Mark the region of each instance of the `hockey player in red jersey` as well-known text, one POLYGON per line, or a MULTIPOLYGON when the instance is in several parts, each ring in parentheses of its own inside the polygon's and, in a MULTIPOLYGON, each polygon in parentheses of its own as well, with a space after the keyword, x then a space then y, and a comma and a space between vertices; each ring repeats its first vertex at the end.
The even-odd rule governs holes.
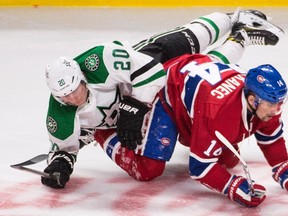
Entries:
MULTIPOLYGON (((209 157, 204 155, 196 147, 201 143, 191 144, 196 116, 206 115, 213 114, 212 118, 223 112, 219 105, 224 106, 227 99, 228 106, 231 98, 236 101, 238 96, 234 94, 243 84, 244 74, 239 74, 239 67, 225 64, 235 62, 241 55, 245 46, 252 44, 275 45, 283 34, 282 30, 265 20, 248 12, 241 12, 239 18, 232 22, 227 14, 215 13, 202 18, 166 34, 157 35, 135 46, 133 51, 127 44, 116 42, 97 46, 76 57, 74 60, 63 58, 46 68, 46 81, 52 93, 47 116, 47 127, 52 145, 49 153, 48 166, 44 171, 52 176, 57 173, 58 179, 44 177, 40 178, 44 185, 55 188, 63 188, 69 180, 74 167, 78 151, 91 137, 89 132, 96 130, 94 135, 95 139, 113 161, 135 179, 143 181, 151 180, 162 174, 166 162, 171 158, 179 133, 181 142, 191 148, 190 167, 191 176, 208 186, 222 192, 232 199, 248 206, 256 206, 264 200, 265 196, 255 198, 245 186, 246 180, 239 177, 231 177, 228 172, 214 184, 209 185, 209 177, 223 160, 222 164, 229 165, 231 154, 227 154, 228 161, 220 155, 225 155, 225 150, 217 149, 216 154, 214 146, 222 146, 214 137, 210 147, 205 150, 209 157), (167 60, 185 53, 198 53, 217 40, 219 36, 225 34, 233 24, 232 32, 229 37, 221 47, 212 50, 207 56, 197 55, 185 55, 166 63, 168 85, 159 94, 161 100, 157 97, 153 100, 157 91, 165 85, 164 72, 160 64, 167 60), (193 93, 204 102, 209 91, 209 82, 218 87, 213 92, 215 98, 224 97, 210 110, 201 110, 205 103, 195 103, 193 93), (187 69, 179 73, 175 68, 180 65, 187 69), (203 84, 203 90, 198 93, 198 87, 203 84), (224 77, 229 81, 219 84, 224 77), (202 164, 197 162, 203 159, 208 159, 202 164), (183 122, 187 127, 179 127, 183 122), (178 92, 183 86, 185 91, 178 92), (196 61, 190 63, 191 58, 196 61), (213 64, 212 59, 218 62, 213 64)), ((260 108, 265 101, 260 95, 252 110, 252 116, 259 113, 260 108)), ((286 169, 276 169, 275 179, 281 178, 286 169)), ((222 132, 217 124, 212 123, 209 127, 213 127, 222 132)), ((261 185, 254 190, 265 190, 261 185)), ((200 122, 203 126, 207 126, 205 122, 200 122)), ((271 113, 265 117, 270 118, 271 113)), ((233 142, 239 140, 229 140, 233 142)))
POLYGON ((265 198, 265 188, 258 184, 254 183, 254 196, 250 190, 247 179, 231 174, 227 169, 236 165, 238 160, 228 148, 215 137, 215 131, 220 131, 237 149, 237 143, 254 134, 258 144, 270 166, 272 166, 275 180, 280 183, 282 187, 288 189, 287 179, 288 181, 287 151, 283 137, 282 123, 280 116, 282 106, 287 96, 287 86, 278 71, 272 66, 268 64, 259 66, 248 71, 247 76, 242 69, 235 65, 229 65, 218 62, 213 62, 209 56, 196 55, 185 55, 164 64, 168 74, 167 84, 161 93, 161 102, 176 124, 180 136, 179 141, 190 148, 189 169, 191 177, 212 189, 227 195, 230 199, 250 207, 258 206, 265 198))
POLYGON ((225 195, 230 199, 248 207, 256 207, 266 199, 265 187, 253 182, 253 192, 247 179, 232 174, 226 169, 235 167, 239 160, 224 144, 219 141, 215 135, 215 131, 219 131, 238 149, 237 143, 254 134, 261 149, 268 162, 273 168, 273 178, 284 188, 288 191, 288 157, 282 133, 283 125, 280 118, 282 107, 287 96, 287 87, 279 72, 272 66, 268 64, 258 66, 247 71, 237 65, 231 63, 241 56, 244 47, 252 43, 248 36, 249 28, 245 30, 242 24, 235 24, 231 34, 223 45, 211 51, 207 55, 195 54, 186 54, 165 63, 164 67, 167 73, 166 85, 159 93, 160 101, 157 97, 152 107, 146 135, 144 137, 142 144, 137 147, 136 151, 140 151, 145 157, 121 147, 113 131, 96 131, 95 137, 114 161, 131 176, 139 180, 149 180, 162 173, 165 163, 171 156, 172 144, 178 134, 174 133, 175 128, 179 133, 179 141, 190 148, 189 165, 189 170, 191 177, 208 187, 225 195), (167 133, 162 129, 166 127, 172 129, 167 133), (170 118, 164 116, 167 112, 170 118), (160 140, 158 145, 155 140, 160 140), (157 161, 150 158, 159 159, 157 161), (166 112, 162 110, 163 106, 166 112))

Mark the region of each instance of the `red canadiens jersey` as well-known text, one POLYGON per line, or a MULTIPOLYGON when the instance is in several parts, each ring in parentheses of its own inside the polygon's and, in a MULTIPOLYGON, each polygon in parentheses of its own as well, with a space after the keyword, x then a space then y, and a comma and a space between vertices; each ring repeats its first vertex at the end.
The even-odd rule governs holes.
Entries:
POLYGON ((199 54, 185 55, 167 62, 164 66, 168 74, 166 87, 160 92, 160 97, 166 110, 176 122, 180 136, 179 140, 182 144, 190 147, 190 160, 189 167, 191 177, 200 181, 206 185, 219 191, 223 191, 225 185, 232 176, 221 166, 217 162, 223 151, 226 147, 216 138, 215 133, 216 130, 226 137, 232 144, 236 144, 254 133, 257 141, 269 164, 273 166, 287 159, 285 144, 282 134, 282 123, 279 115, 274 117, 267 122, 261 121, 255 114, 247 120, 247 105, 243 90, 245 75, 242 69, 235 65, 229 65, 218 62, 214 62, 207 56, 199 54), (219 179, 215 182, 215 175, 218 175, 219 179))

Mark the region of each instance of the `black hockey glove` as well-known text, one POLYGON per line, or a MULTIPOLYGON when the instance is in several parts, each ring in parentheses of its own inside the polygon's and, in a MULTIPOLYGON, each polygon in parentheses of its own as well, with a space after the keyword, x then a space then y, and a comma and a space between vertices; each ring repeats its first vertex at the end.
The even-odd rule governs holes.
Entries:
POLYGON ((48 173, 51 178, 41 177, 41 181, 43 185, 49 186, 49 187, 58 189, 60 188, 64 188, 67 182, 69 181, 71 173, 73 172, 73 166, 74 162, 73 158, 68 152, 62 151, 59 151, 55 152, 52 158, 52 162, 48 165, 44 171, 46 173, 48 173))
POLYGON ((143 137, 142 136, 142 127, 145 114, 149 111, 149 107, 147 106, 143 103, 131 97, 127 96, 123 96, 123 100, 119 102, 119 106, 120 114, 117 123, 117 132, 119 140, 120 141, 122 146, 132 150, 136 149, 137 145, 140 145, 143 137))

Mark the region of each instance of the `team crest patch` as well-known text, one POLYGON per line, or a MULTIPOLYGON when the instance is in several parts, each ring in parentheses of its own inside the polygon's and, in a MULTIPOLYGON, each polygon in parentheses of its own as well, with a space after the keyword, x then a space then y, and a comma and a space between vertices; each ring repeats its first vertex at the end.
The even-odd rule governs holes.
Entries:
POLYGON ((52 117, 48 116, 47 119, 47 128, 48 130, 51 134, 56 132, 57 128, 57 123, 52 117))
POLYGON ((262 83, 266 80, 265 79, 262 75, 258 75, 257 77, 257 81, 260 83, 262 83))
POLYGON ((171 141, 170 140, 169 138, 162 138, 161 141, 162 145, 167 146, 169 146, 171 141))
POLYGON ((98 69, 100 61, 98 56, 95 54, 88 56, 85 60, 85 64, 86 68, 90 71, 96 71, 98 69))

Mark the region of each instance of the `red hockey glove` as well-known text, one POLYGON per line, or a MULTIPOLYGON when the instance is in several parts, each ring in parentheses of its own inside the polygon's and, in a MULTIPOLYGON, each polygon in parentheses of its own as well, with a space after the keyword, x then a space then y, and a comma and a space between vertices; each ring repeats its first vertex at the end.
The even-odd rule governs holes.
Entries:
POLYGON ((139 146, 142 142, 142 127, 145 114, 149 111, 149 107, 148 107, 143 103, 131 97, 127 96, 123 96, 123 100, 121 101, 120 102, 119 107, 120 113, 119 117, 117 121, 117 132, 120 143, 121 141, 121 146, 126 147, 131 150, 137 149, 136 148, 138 144, 139 146))
POLYGON ((262 203, 265 200, 266 196, 265 194, 266 190, 262 185, 257 184, 253 184, 254 192, 252 195, 247 179, 244 178, 240 176, 233 176, 233 178, 228 187, 225 194, 227 193, 228 198, 239 203, 239 204, 243 205, 247 207, 255 207, 262 203))
POLYGON ((274 180, 280 184, 282 188, 287 190, 288 192, 288 161, 286 161, 277 166, 272 169, 273 173, 273 176, 274 180))
POLYGON ((41 177, 41 180, 42 184, 56 189, 64 188, 67 182, 69 181, 71 173, 72 173, 73 169, 74 160, 72 156, 67 152, 63 151, 59 151, 55 152, 52 158, 52 162, 45 168, 44 172, 49 174, 52 178, 41 177))

